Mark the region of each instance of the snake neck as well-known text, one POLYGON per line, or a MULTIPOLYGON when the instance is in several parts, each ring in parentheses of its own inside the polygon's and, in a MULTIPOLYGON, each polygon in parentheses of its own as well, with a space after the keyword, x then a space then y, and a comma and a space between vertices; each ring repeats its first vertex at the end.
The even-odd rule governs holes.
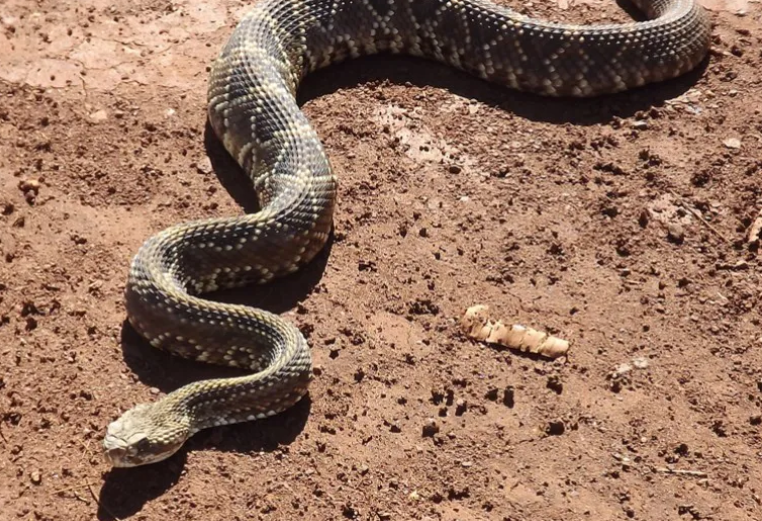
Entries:
POLYGON ((268 418, 289 408, 301 400, 306 393, 312 378, 310 352, 304 340, 300 339, 281 343, 281 351, 273 350, 270 363, 254 375, 231 378, 203 380, 191 383, 174 391, 152 405, 162 410, 161 416, 181 418, 188 427, 188 437, 206 428, 268 418))

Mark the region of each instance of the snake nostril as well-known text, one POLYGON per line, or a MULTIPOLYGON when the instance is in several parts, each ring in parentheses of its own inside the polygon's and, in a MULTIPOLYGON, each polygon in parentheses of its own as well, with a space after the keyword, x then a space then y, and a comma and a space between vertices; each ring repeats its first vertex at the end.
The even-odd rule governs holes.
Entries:
POLYGON ((112 464, 120 460, 121 458, 126 452, 124 449, 117 447, 115 448, 111 448, 106 450, 103 455, 107 462, 112 463, 112 464))

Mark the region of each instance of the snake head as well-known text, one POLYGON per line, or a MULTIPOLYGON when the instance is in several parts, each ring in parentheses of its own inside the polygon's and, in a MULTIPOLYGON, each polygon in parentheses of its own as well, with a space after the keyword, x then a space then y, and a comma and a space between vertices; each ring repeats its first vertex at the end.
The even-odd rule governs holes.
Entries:
POLYGON ((109 425, 103 443, 106 458, 115 467, 133 467, 157 462, 168 458, 176 453, 190 435, 187 418, 179 418, 157 403, 153 404, 141 404, 127 411, 118 419, 109 425))

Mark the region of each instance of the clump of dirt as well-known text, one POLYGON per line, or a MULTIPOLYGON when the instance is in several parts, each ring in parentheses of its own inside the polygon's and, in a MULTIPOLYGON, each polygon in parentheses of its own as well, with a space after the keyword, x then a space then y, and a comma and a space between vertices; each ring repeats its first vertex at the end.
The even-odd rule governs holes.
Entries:
MULTIPOLYGON (((300 96, 325 145, 341 183, 335 238, 324 254, 304 272, 271 286, 218 295, 283 313, 308 335, 316 365, 310 396, 291 411, 265 421, 199 432, 179 455, 163 463, 138 469, 111 470, 99 453, 104 427, 127 408, 217 371, 157 353, 126 326, 122 294, 129 260, 148 236, 173 222, 239 213, 255 206, 248 185, 205 126, 206 68, 250 2, 197 1, 5 0, 0 9, 0 358, 0 519, 38 520, 347 519, 758 519, 761 507, 762 380, 759 241, 749 236, 762 206, 760 3, 731 2, 713 5, 714 43, 707 66, 681 79, 621 95, 586 101, 548 100, 495 87, 434 64, 403 58, 364 59, 319 72, 307 80, 300 96), (572 342, 567 358, 550 362, 471 342, 458 324, 467 307, 486 303, 505 323, 520 323, 572 342)), ((587 23, 628 19, 613 2, 523 6, 532 14, 587 23)))

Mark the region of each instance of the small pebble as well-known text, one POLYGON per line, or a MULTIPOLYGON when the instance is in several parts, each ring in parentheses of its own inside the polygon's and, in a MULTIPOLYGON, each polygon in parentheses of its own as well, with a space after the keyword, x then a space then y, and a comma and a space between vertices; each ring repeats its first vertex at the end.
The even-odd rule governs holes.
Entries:
POLYGON ((431 437, 438 433, 439 433, 440 429, 435 419, 433 418, 428 418, 425 423, 422 430, 422 435, 425 437, 431 437))
POLYGON ((36 485, 42 484, 41 483, 41 475, 39 471, 32 471, 30 475, 31 482, 36 485))
POLYGON ((730 149, 740 149, 741 147, 741 141, 737 138, 729 138, 723 141, 724 146, 730 149))
POLYGON ((200 161, 195 165, 198 171, 203 174, 207 174, 211 173, 213 169, 211 161, 207 156, 200 161))
POLYGON ((92 122, 99 123, 106 121, 108 118, 108 114, 106 110, 99 110, 89 115, 89 117, 92 122))
POLYGON ((41 184, 38 180, 32 179, 24 180, 19 182, 18 186, 21 191, 26 194, 29 193, 37 194, 40 190, 41 184))
POLYGON ((641 357, 639 357, 632 360, 632 364, 635 368, 640 369, 645 369, 649 367, 649 362, 647 358, 641 357))
POLYGON ((683 244, 685 237, 685 233, 681 225, 674 223, 669 225, 668 230, 668 240, 676 244, 683 244))
POLYGON ((641 228, 646 228, 644 227, 648 226, 648 221, 652 220, 650 214, 649 216, 648 210, 643 209, 638 217, 638 224, 639 224, 641 228))

